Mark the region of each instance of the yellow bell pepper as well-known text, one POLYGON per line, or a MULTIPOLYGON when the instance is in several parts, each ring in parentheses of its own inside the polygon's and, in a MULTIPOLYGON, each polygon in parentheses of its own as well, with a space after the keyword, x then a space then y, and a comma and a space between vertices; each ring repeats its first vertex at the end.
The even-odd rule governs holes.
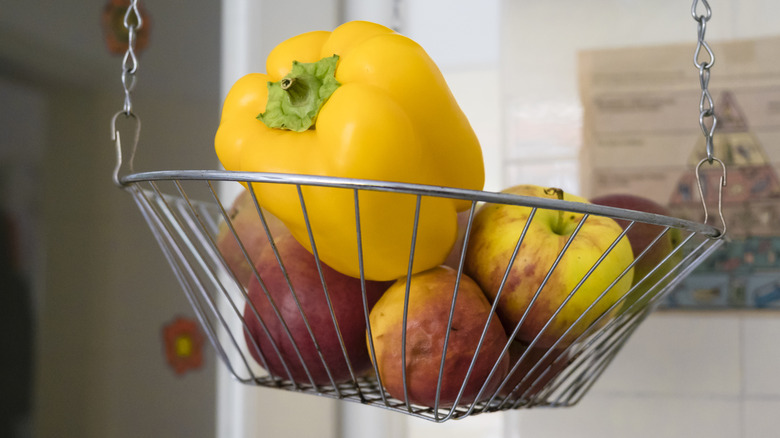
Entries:
MULTIPOLYGON (((436 65, 418 44, 382 25, 358 21, 343 24, 331 32, 317 31, 302 34, 280 43, 267 57, 267 74, 251 73, 238 80, 227 95, 215 141, 216 153, 226 170, 301 174, 425 184, 481 190, 485 181, 481 146, 468 121, 455 100, 436 65)), ((360 191, 359 200, 361 242, 365 279, 390 280, 407 275, 417 197, 393 192, 360 191)), ((317 254, 324 263, 346 275, 360 276, 354 192, 347 189, 305 186, 302 190, 317 254)), ((470 202, 423 196, 415 245, 413 273, 442 264, 457 237, 457 211, 468 208, 470 202)), ((299 243, 313 251, 296 187, 288 184, 255 183, 259 203, 285 223, 299 243)))

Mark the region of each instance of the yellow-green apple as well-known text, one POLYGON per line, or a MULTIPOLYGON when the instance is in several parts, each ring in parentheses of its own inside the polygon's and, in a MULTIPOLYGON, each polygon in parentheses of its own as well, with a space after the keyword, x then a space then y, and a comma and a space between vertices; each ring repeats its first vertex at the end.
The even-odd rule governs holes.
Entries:
MULTIPOLYGON (((325 385, 342 383, 366 374, 372 367, 365 341, 366 319, 363 302, 364 298, 361 280, 338 272, 321 262, 322 280, 314 256, 287 232, 274 240, 284 267, 282 271, 272 246, 265 247, 257 262, 257 270, 263 283, 253 276, 250 280, 248 291, 249 300, 244 307, 245 337, 250 354, 273 375, 305 384, 325 385), (331 307, 338 325, 338 332, 331 314, 331 307), (344 351, 352 368, 351 374, 344 351), (327 299, 323 281, 327 287, 327 299)), ((365 299, 370 310, 391 282, 365 281, 365 299)))
MULTIPOLYGON (((519 238, 533 211, 532 207, 489 203, 482 206, 474 219, 467 249, 465 272, 475 280, 492 301, 498 300, 498 312, 507 333, 511 335, 517 327, 517 340, 540 347, 564 347, 582 334, 594 323, 604 324, 610 316, 600 317, 608 311, 612 314, 614 305, 630 288, 633 276, 632 269, 622 275, 633 259, 630 243, 624 236, 597 266, 596 263, 623 231, 612 218, 551 209, 536 209, 513 264, 509 265, 519 238), (578 225, 585 220, 553 271, 554 263, 569 241, 578 225), (498 295, 506 271, 506 282, 498 295), (592 272, 578 287, 592 267, 592 272)), ((503 190, 508 194, 588 203, 585 199, 561 191, 533 185, 520 185, 503 190)))
MULTIPOLYGON (((630 241, 634 257, 638 258, 634 267, 634 285, 639 284, 626 299, 623 308, 627 309, 632 306, 637 311, 671 280, 671 276, 665 279, 666 274, 679 263, 683 255, 682 251, 677 251, 670 258, 666 259, 680 242, 681 238, 679 229, 671 228, 654 244, 655 239, 665 231, 666 227, 637 221, 626 234, 630 241), (644 278, 658 266, 658 269, 646 279, 644 278), (653 293, 643 296, 652 287, 653 293), (633 305, 636 301, 641 299, 641 304, 633 305), (646 254, 638 257, 649 247, 646 254)), ((591 199, 592 203, 602 205, 668 216, 670 213, 667 208, 652 200, 641 196, 621 193, 612 194, 599 196, 591 199)), ((615 220, 625 229, 631 221, 619 219, 615 220)))
MULTIPOLYGON (((257 260, 261 252, 270 244, 251 193, 247 190, 243 190, 235 199, 227 213, 234 230, 235 236, 225 221, 220 221, 217 239, 217 247, 229 268, 234 274, 241 285, 248 286, 250 278, 254 276, 252 269, 253 260, 257 260), (236 235, 241 242, 248 255, 245 255, 238 242, 236 235)), ((285 228, 282 222, 263 208, 263 215, 273 238, 276 234, 284 232, 285 228)))
POLYGON ((473 280, 463 274, 457 283, 457 272, 450 267, 441 266, 412 275, 409 288, 404 364, 402 353, 404 306, 407 281, 405 277, 398 280, 388 289, 370 313, 370 333, 373 344, 378 372, 386 391, 393 397, 405 401, 404 382, 404 367, 409 403, 434 407, 437 399, 437 388, 441 369, 441 386, 438 392, 438 406, 451 406, 456 403, 465 404, 491 397, 506 374, 508 365, 508 355, 502 353, 508 340, 500 322, 480 288, 473 280), (456 401, 486 325, 485 336, 461 398, 456 401), (447 330, 456 284, 459 284, 452 314, 452 322, 449 332, 447 330), (449 334, 444 363, 441 363, 445 338, 449 334), (490 373, 497 363, 496 371, 489 380, 490 373))

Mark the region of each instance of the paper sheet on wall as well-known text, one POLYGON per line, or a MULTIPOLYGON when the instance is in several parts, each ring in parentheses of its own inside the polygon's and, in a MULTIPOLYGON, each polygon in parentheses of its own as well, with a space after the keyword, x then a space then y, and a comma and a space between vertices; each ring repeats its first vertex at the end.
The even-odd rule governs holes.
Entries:
MULTIPOLYGON (((700 79, 693 61, 694 44, 583 51, 579 57, 580 90, 583 108, 582 188, 587 196, 626 192, 642 195, 669 207, 671 215, 700 222, 704 214, 697 188, 695 166, 706 155, 705 138, 699 125, 700 79)), ((666 307, 693 307, 780 308, 780 131, 780 37, 760 39, 710 43, 715 55, 709 85, 718 121, 713 138, 714 156, 724 162, 727 170, 727 185, 723 193, 723 210, 732 242, 711 257, 663 302, 666 307)), ((723 172, 722 167, 705 163, 701 168, 701 181, 711 216, 717 217, 717 187, 723 172)))

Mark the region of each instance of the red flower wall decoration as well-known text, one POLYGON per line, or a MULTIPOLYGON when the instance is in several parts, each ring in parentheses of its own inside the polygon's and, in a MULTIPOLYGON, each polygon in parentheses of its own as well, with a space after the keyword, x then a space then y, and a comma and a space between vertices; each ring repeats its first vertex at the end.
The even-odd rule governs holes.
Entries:
POLYGON ((164 327, 163 332, 164 344, 167 362, 176 373, 180 376, 190 370, 196 370, 202 367, 203 361, 203 346, 204 342, 203 335, 196 321, 192 319, 184 317, 178 317, 164 327))

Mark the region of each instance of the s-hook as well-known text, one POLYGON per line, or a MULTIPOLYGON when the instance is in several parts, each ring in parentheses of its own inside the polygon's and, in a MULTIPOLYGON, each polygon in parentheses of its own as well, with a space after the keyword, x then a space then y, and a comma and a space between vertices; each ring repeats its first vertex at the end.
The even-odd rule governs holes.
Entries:
POLYGON ((697 23, 697 44, 692 61, 699 72, 701 95, 699 106, 699 115, 698 120, 706 142, 706 157, 699 162, 695 168, 698 190, 704 211, 704 223, 708 222, 709 216, 702 180, 700 176, 700 169, 706 161, 708 164, 718 163, 722 169, 722 175, 719 182, 718 191, 718 212, 722 227, 719 239, 724 236, 727 228, 722 208, 723 189, 726 185, 726 166, 722 161, 714 156, 713 134, 718 123, 714 108, 714 101, 708 89, 710 76, 710 69, 715 61, 714 53, 705 38, 706 26, 712 15, 712 10, 707 0, 693 0, 691 11, 692 16, 697 23), (703 15, 697 12, 700 2, 704 9, 703 15), (708 59, 701 61, 699 59, 704 50, 708 59), (709 119, 710 125, 706 126, 709 119))
POLYGON ((132 173, 133 161, 140 133, 141 122, 132 109, 131 93, 135 85, 138 60, 135 50, 137 31, 143 27, 143 21, 138 8, 138 0, 131 0, 124 17, 123 24, 128 31, 128 47, 122 61, 122 71, 121 78, 124 94, 124 100, 123 109, 116 113, 111 120, 111 138, 115 143, 117 162, 113 174, 114 183, 121 187, 122 183, 119 176, 123 163, 123 156, 120 132, 117 127, 117 122, 120 116, 134 124, 133 137, 129 157, 126 163, 128 170, 132 173))

